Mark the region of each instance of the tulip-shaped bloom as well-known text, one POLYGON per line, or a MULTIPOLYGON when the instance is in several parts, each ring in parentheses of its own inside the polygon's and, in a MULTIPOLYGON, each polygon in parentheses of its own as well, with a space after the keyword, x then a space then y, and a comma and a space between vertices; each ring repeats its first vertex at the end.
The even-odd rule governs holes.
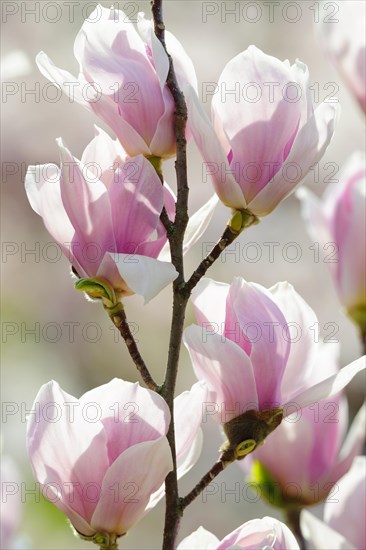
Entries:
MULTIPOLYGON (((61 157, 61 169, 53 164, 29 166, 25 182, 26 192, 32 208, 42 217, 46 227, 70 261, 76 273, 82 278, 103 278, 114 288, 119 298, 136 293, 144 296, 146 302, 177 277, 177 273, 170 262, 170 252, 165 229, 160 220, 160 214, 164 205, 170 218, 175 219, 175 197, 167 185, 163 186, 151 163, 141 155, 130 160, 117 141, 113 140, 103 131, 97 128, 97 135, 85 149, 80 162, 72 156, 69 150, 58 140, 61 157)), ((187 228, 184 244, 184 253, 193 246, 206 229, 217 203, 217 198, 215 194, 207 203, 191 216, 187 228)))
POLYGON ((132 383, 116 379, 109 383, 87 392, 79 399, 67 394, 54 382, 50 382, 42 387, 37 396, 34 405, 35 414, 30 415, 27 431, 28 451, 35 477, 40 484, 46 497, 67 515, 75 529, 84 537, 100 537, 103 533, 112 536, 123 536, 145 513, 151 496, 161 485, 172 466, 171 454, 166 435, 170 420, 169 410, 164 400, 156 393, 132 383))
POLYGON ((174 208, 174 199, 162 185, 151 163, 141 155, 130 159, 123 159, 123 153, 104 132, 100 132, 85 150, 80 163, 60 141, 61 169, 54 164, 31 166, 28 170, 25 183, 28 198, 32 207, 43 219, 47 229, 69 259, 76 273, 82 278, 103 278, 113 287, 119 296, 127 296, 134 293, 142 294, 147 302, 178 275, 171 263, 158 261, 157 257, 167 241, 165 229, 160 221, 160 214, 165 201, 170 211, 174 208))
POLYGON ((220 541, 216 536, 202 527, 199 528, 189 536, 184 539, 178 546, 178 550, 224 550, 237 549, 252 550, 270 548, 273 550, 300 550, 295 537, 286 525, 276 519, 269 517, 265 517, 261 519, 251 520, 242 525, 229 534, 220 541))
POLYGON ((314 550, 327 550, 331 548, 335 550, 364 550, 366 546, 366 528, 365 524, 366 508, 366 456, 358 456, 354 460, 351 468, 347 474, 340 479, 335 488, 334 498, 324 506, 324 523, 307 511, 303 511, 301 515, 301 527, 306 539, 314 550))
POLYGON ((288 61, 282 62, 252 46, 228 62, 221 75, 212 100, 212 125, 202 110, 192 89, 186 90, 189 112, 189 123, 195 140, 205 161, 207 174, 212 176, 216 192, 224 204, 236 210, 246 209, 259 217, 269 214, 278 204, 290 194, 306 175, 312 165, 321 159, 333 135, 336 111, 334 103, 323 103, 314 112, 309 91, 309 76, 307 67, 298 61, 291 67, 288 61))
POLYGON ((337 7, 337 14, 332 17, 329 11, 331 4, 327 4, 327 0, 322 0, 318 6, 319 11, 322 15, 321 19, 317 21, 315 26, 320 43, 328 58, 339 72, 354 95, 358 102, 362 110, 366 113, 366 63, 365 12, 365 2, 354 0, 348 0, 345 2, 338 2, 333 5, 337 7))
MULTIPOLYGON (((169 67, 169 61, 162 45, 154 34, 152 22, 144 19, 143 14, 139 14, 138 33, 126 14, 116 9, 107 9, 98 5, 94 12, 86 19, 75 40, 74 53, 79 65, 79 75, 78 80, 67 71, 57 68, 44 52, 37 55, 37 64, 43 75, 51 81, 56 83, 68 96, 96 114, 112 129, 129 155, 134 156, 141 154, 147 156, 170 157, 175 154, 174 111, 174 101, 166 83, 169 67)), ((179 42, 167 31, 165 35, 167 47, 173 58, 178 81, 181 86, 189 83, 196 88, 196 77, 192 63, 179 42)))
POLYGON ((319 243, 324 255, 324 260, 330 266, 333 279, 341 301, 347 310, 349 315, 360 328, 362 334, 366 334, 366 204, 365 200, 366 188, 366 166, 364 153, 358 152, 353 154, 344 167, 339 176, 339 181, 330 185, 326 191, 322 200, 318 199, 314 194, 304 188, 298 191, 298 195, 302 200, 302 210, 310 236, 319 243))
MULTIPOLYGON (((365 405, 361 408, 354 421, 343 444, 347 421, 347 402, 343 396, 339 395, 303 409, 286 419, 273 433, 264 445, 255 450, 250 457, 252 461, 251 480, 260 486, 261 494, 273 505, 282 507, 305 506, 317 503, 327 497, 331 503, 338 497, 338 481, 349 469, 355 456, 362 450, 366 426, 365 405)), ((333 348, 338 346, 328 343, 322 346, 315 361, 314 383, 317 376, 330 376, 338 370, 333 348)))
POLYGON ((363 357, 329 377, 326 370, 320 374, 316 364, 316 345, 314 341, 314 326, 317 322, 316 315, 288 283, 279 283, 269 290, 253 283, 246 283, 242 278, 235 278, 231 286, 204 278, 197 286, 192 297, 198 324, 187 327, 184 337, 197 378, 206 382, 210 391, 205 416, 212 415, 217 422, 222 424, 228 440, 223 449, 223 460, 228 462, 242 458, 257 447, 280 423, 283 417, 321 400, 331 397, 336 394, 361 370, 366 367, 363 357))

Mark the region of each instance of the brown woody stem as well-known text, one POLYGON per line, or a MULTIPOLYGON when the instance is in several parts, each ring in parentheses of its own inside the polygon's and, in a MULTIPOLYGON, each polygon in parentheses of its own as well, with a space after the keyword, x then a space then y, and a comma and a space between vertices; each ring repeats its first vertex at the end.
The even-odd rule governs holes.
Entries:
POLYGON ((132 334, 128 323, 123 305, 119 303, 111 308, 105 307, 113 323, 119 331, 126 344, 129 353, 134 363, 144 382, 148 388, 159 393, 160 388, 153 379, 139 351, 135 340, 132 334))

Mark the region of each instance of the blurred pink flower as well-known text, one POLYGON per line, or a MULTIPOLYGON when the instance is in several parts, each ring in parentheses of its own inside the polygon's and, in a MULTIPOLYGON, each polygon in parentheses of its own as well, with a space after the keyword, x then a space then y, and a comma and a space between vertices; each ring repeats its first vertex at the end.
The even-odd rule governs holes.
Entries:
POLYGON ((175 210, 174 198, 168 188, 164 187, 150 162, 141 155, 123 161, 123 152, 106 133, 100 131, 84 151, 80 162, 72 156, 69 150, 58 140, 61 158, 61 169, 52 164, 29 166, 25 182, 28 198, 33 209, 43 218, 46 228, 58 243, 80 277, 101 277, 107 280, 122 297, 135 293, 143 295, 147 302, 165 286, 176 278, 177 274, 171 263, 156 260, 167 241, 166 231, 160 220, 160 214, 165 201, 169 213, 175 210))
POLYGON ((1 456, 1 466, 0 470, 1 488, 1 501, 0 505, 1 509, 0 540, 0 546, 2 549, 19 548, 19 541, 16 537, 21 521, 22 513, 22 498, 19 473, 15 463, 7 456, 1 456))
POLYGON ((331 548, 335 550, 364 550, 366 546, 366 528, 365 524, 366 508, 366 456, 359 456, 355 458, 350 471, 340 479, 336 486, 333 500, 326 503, 324 510, 324 523, 305 510, 301 514, 301 527, 307 541, 314 550, 327 550, 331 548))
POLYGON ((328 58, 339 72, 356 98, 362 110, 366 113, 366 43, 365 22, 366 18, 365 7, 365 2, 358 0, 349 0, 337 3, 332 6, 337 10, 330 14, 332 4, 328 3, 327 0, 322 0, 318 8, 323 17, 315 25, 320 43, 328 58))
POLYGON ((312 165, 320 160, 329 144, 334 132, 336 109, 335 103, 323 103, 314 112, 309 90, 309 75, 307 66, 299 61, 292 65, 265 54, 254 46, 250 47, 228 62, 221 75, 212 100, 212 125, 200 106, 195 92, 187 85, 186 91, 189 113, 189 124, 198 147, 205 161, 207 174, 212 176, 215 189, 223 204, 235 209, 247 209, 258 216, 267 215, 292 192, 305 176, 312 165))
POLYGON ((40 484, 45 496, 67 515, 75 529, 84 536, 91 537, 101 532, 122 536, 145 514, 151 496, 161 485, 172 467, 171 451, 166 436, 170 420, 169 410, 164 400, 157 394, 134 383, 115 379, 108 383, 91 390, 78 399, 66 393, 53 381, 41 387, 33 407, 35 414, 30 415, 27 430, 28 451, 35 477, 40 484))
MULTIPOLYGON (((260 485, 264 482, 263 489, 268 488, 268 498, 273 505, 285 506, 290 505, 310 505, 321 501, 329 494, 330 502, 337 491, 337 482, 349 469, 355 456, 362 450, 365 435, 366 423, 365 405, 361 408, 344 440, 347 423, 347 402, 342 394, 310 407, 302 409, 300 413, 294 413, 293 418, 289 417, 280 425, 266 441, 264 445, 255 450, 249 458, 249 464, 244 462, 244 470, 251 462, 253 465, 251 480, 260 485), (273 480, 272 488, 269 479, 273 480)), ((338 371, 337 360, 333 348, 339 349, 337 345, 328 343, 321 346, 314 365, 314 384, 317 377, 330 376, 338 371)))
MULTIPOLYGON (((317 326, 317 318, 312 310, 288 283, 280 283, 268 290, 255 283, 248 283, 237 276, 231 286, 208 279, 202 279, 194 291, 192 297, 198 324, 188 327, 184 334, 184 340, 189 352, 197 378, 206 382, 210 392, 206 412, 225 428, 234 420, 251 411, 280 411, 286 416, 305 407, 336 394, 360 371, 366 367, 363 357, 330 376, 326 369, 320 372, 316 360, 316 345, 314 341, 314 325, 317 326)), ((255 435, 245 434, 259 445, 264 438, 256 439, 255 435)))
MULTIPOLYGON (((140 154, 145 156, 170 157, 175 154, 174 111, 174 101, 166 83, 169 66, 168 58, 160 42, 155 36, 152 22, 145 20, 143 14, 139 14, 138 33, 126 14, 116 9, 108 9, 98 5, 91 15, 84 22, 75 40, 74 53, 79 65, 79 74, 78 79, 68 72, 55 66, 43 51, 39 53, 36 60, 41 73, 52 82, 56 83, 70 98, 92 111, 106 123, 114 132, 124 148, 131 157, 140 154)), ((178 81, 181 86, 189 83, 196 88, 196 78, 193 65, 183 48, 173 35, 166 30, 165 37, 168 50, 173 59, 178 81)))
POLYGON ((233 531, 220 541, 215 535, 201 527, 183 540, 178 546, 178 550, 195 550, 199 548, 201 550, 220 550, 239 549, 252 550, 270 548, 273 550, 300 550, 295 537, 287 526, 281 522, 271 517, 263 517, 265 518, 251 520, 245 523, 233 531))
POLYGON ((319 243, 323 254, 327 259, 341 301, 355 321, 364 325, 363 329, 366 330, 366 206, 365 198, 366 190, 366 166, 364 153, 358 152, 353 154, 343 168, 339 176, 339 181, 330 185, 325 192, 322 200, 318 199, 313 193, 304 188, 298 191, 298 195, 302 200, 302 212, 306 222, 308 231, 313 240, 319 243))

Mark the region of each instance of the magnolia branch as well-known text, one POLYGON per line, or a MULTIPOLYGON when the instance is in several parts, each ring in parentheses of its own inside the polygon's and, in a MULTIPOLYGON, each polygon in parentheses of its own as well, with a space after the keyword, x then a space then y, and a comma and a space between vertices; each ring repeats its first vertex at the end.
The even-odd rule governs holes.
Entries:
POLYGON ((231 463, 225 462, 221 459, 216 462, 210 470, 205 474, 197 485, 184 497, 180 499, 180 508, 182 512, 187 506, 191 504, 216 477, 231 463))
MULTIPOLYGON (((167 365, 165 378, 161 393, 168 405, 171 413, 171 421, 167 435, 173 458, 173 471, 166 477, 166 510, 163 545, 163 550, 173 550, 180 522, 176 459, 173 404, 185 315, 188 298, 182 291, 184 287, 183 243, 184 235, 188 221, 188 198, 189 190, 187 176, 186 144, 185 131, 187 119, 187 108, 183 94, 179 87, 175 73, 172 59, 167 51, 165 42, 162 0, 152 0, 152 9, 155 34, 161 42, 168 56, 169 62, 169 70, 167 78, 167 85, 173 97, 175 108, 174 118, 175 124, 176 148, 176 160, 175 165, 177 180, 177 190, 176 213, 174 221, 167 232, 170 246, 172 262, 179 274, 173 285, 173 306, 171 330, 167 365)), ((167 220, 162 220, 167 229, 167 220)))
POLYGON ((238 237, 240 233, 234 233, 228 225, 220 239, 212 249, 208 255, 202 261, 197 268, 193 273, 187 282, 185 286, 185 290, 190 293, 207 271, 219 257, 223 251, 227 247, 234 242, 234 240, 238 237))

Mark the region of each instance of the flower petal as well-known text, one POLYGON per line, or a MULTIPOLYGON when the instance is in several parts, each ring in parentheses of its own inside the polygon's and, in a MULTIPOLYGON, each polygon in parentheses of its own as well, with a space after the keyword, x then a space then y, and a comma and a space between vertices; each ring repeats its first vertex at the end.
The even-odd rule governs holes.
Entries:
MULTIPOLYGON (((281 390, 282 398, 289 401, 292 396, 297 394, 315 380, 312 377, 318 349, 314 336, 314 327, 318 321, 314 312, 310 307, 288 282, 282 282, 275 285, 270 290, 274 300, 285 317, 287 328, 284 338, 289 338, 291 343, 290 348, 290 352, 282 381, 281 390)), ((325 372, 323 378, 327 376, 328 372, 325 372)))
POLYGON ((75 231, 73 246, 73 252, 89 276, 96 276, 99 264, 103 257, 106 250, 115 250, 115 244, 110 203, 105 186, 77 161, 59 138, 58 142, 62 164, 60 182, 62 202, 75 231), (89 251, 89 247, 94 250, 89 251))
POLYGON ((108 189, 109 199, 111 207, 116 247, 115 252, 124 253, 132 253, 139 252, 139 246, 150 239, 159 222, 159 217, 163 207, 164 195, 162 186, 159 178, 151 164, 142 154, 127 160, 117 171, 108 189))
POLYGON ((90 483, 101 487, 104 473, 108 466, 106 435, 102 423, 98 421, 92 422, 87 421, 80 401, 63 391, 56 382, 52 381, 42 386, 35 400, 33 408, 36 414, 30 414, 27 429, 27 443, 29 456, 36 479, 43 485, 54 487, 57 498, 52 499, 55 505, 65 512, 70 518, 74 526, 84 534, 90 534, 90 520, 95 508, 95 503, 90 499, 83 498, 85 488, 90 483), (89 460, 92 455, 94 460, 89 460))
POLYGON ((225 423, 249 409, 257 409, 258 405, 257 393, 252 365, 248 356, 234 343, 217 334, 204 335, 202 327, 192 325, 185 330, 183 340, 189 352, 195 373, 198 379, 206 382, 213 395, 214 403, 208 402, 208 406, 213 408, 215 413, 214 417, 218 422, 225 423))
POLYGON ((255 377, 259 403, 260 408, 266 409, 279 406, 282 401, 280 391, 282 379, 290 352, 290 344, 283 336, 286 326, 286 320, 281 311, 274 301, 269 291, 257 284, 245 282, 242 278, 235 277, 230 289, 230 299, 234 309, 241 333, 250 341, 251 345, 250 357, 255 377))
POLYGON ((301 117, 301 102, 296 98, 304 93, 300 85, 296 82, 295 102, 292 97, 294 93, 289 86, 295 87, 294 78, 290 67, 276 58, 265 54, 253 45, 228 62, 220 76, 218 85, 220 92, 213 96, 212 107, 214 125, 218 134, 223 133, 227 136, 231 149, 230 167, 236 171, 236 179, 244 193, 248 206, 256 195, 263 189, 274 174, 279 170, 285 159, 297 133, 301 117), (248 176, 251 164, 255 167, 255 174, 248 176), (249 83, 249 89, 244 85, 238 87, 238 83, 249 83), (268 83, 277 83, 274 87, 267 89, 268 83), (250 100, 253 94, 255 100, 250 100))
POLYGON ((199 528, 181 541, 178 546, 176 550, 216 550, 219 543, 219 539, 214 535, 201 526, 199 528))
POLYGON ((326 550, 330 548, 333 550, 356 550, 342 535, 335 531, 326 524, 317 518, 312 514, 306 510, 302 510, 300 519, 301 525, 301 530, 307 543, 307 546, 313 550, 326 550))
POLYGON ((75 232, 63 205, 60 188, 60 168, 52 163, 43 165, 29 166, 27 172, 25 180, 25 188, 29 202, 34 211, 42 217, 47 230, 60 245, 67 256, 67 249, 66 243, 71 243, 75 232))
POLYGON ((103 480, 101 495, 92 518, 91 524, 95 531, 104 531, 121 535, 125 533, 138 521, 144 516, 146 507, 150 499, 150 495, 160 487, 168 473, 172 470, 173 466, 170 448, 166 436, 154 441, 146 441, 129 448, 117 458, 107 471, 103 480))
POLYGON ((108 455, 110 465, 123 452, 128 448, 145 441, 158 439, 167 433, 170 420, 169 408, 163 398, 155 392, 140 386, 138 382, 134 383, 115 378, 110 382, 89 391, 80 398, 80 402, 85 411, 90 405, 91 415, 96 411, 105 429, 108 445, 108 455))
POLYGON ((183 249, 183 254, 187 253, 190 248, 196 243, 206 230, 212 218, 214 212, 219 200, 215 193, 207 202, 192 215, 189 219, 184 238, 183 249))
POLYGON ((243 193, 231 172, 227 161, 225 153, 212 125, 210 121, 200 105, 198 98, 192 87, 186 86, 184 90, 188 111, 188 122, 197 146, 205 162, 205 174, 212 176, 215 190, 221 201, 227 206, 238 209, 246 208, 247 204, 244 197, 243 193))
POLYGON ((136 254, 115 254, 107 252, 101 265, 98 271, 98 276, 107 278, 111 272, 110 262, 115 265, 122 280, 116 283, 116 288, 121 288, 122 291, 126 293, 126 289, 130 290, 129 294, 135 293, 143 296, 146 304, 162 290, 166 286, 175 280, 178 274, 173 265, 168 262, 162 262, 153 258, 136 254))
POLYGON ((333 136, 338 109, 333 104, 327 103, 323 103, 316 110, 310 119, 299 131, 291 149, 289 155, 279 171, 269 182, 253 199, 247 206, 255 215, 263 216, 268 214, 283 200, 296 189, 308 172, 312 165, 318 162, 324 154, 333 136), (293 167, 297 173, 292 173, 293 167))
POLYGON ((211 324, 212 328, 212 332, 222 334, 225 326, 226 306, 227 298, 230 287, 228 284, 215 281, 209 278, 203 277, 192 292, 192 300, 195 310, 195 314, 198 325, 208 328, 211 324))
POLYGON ((293 397, 292 401, 296 403, 298 409, 301 409, 312 404, 331 397, 335 395, 343 389, 354 377, 358 373, 366 368, 365 355, 343 368, 336 374, 311 387, 294 397, 293 397))

